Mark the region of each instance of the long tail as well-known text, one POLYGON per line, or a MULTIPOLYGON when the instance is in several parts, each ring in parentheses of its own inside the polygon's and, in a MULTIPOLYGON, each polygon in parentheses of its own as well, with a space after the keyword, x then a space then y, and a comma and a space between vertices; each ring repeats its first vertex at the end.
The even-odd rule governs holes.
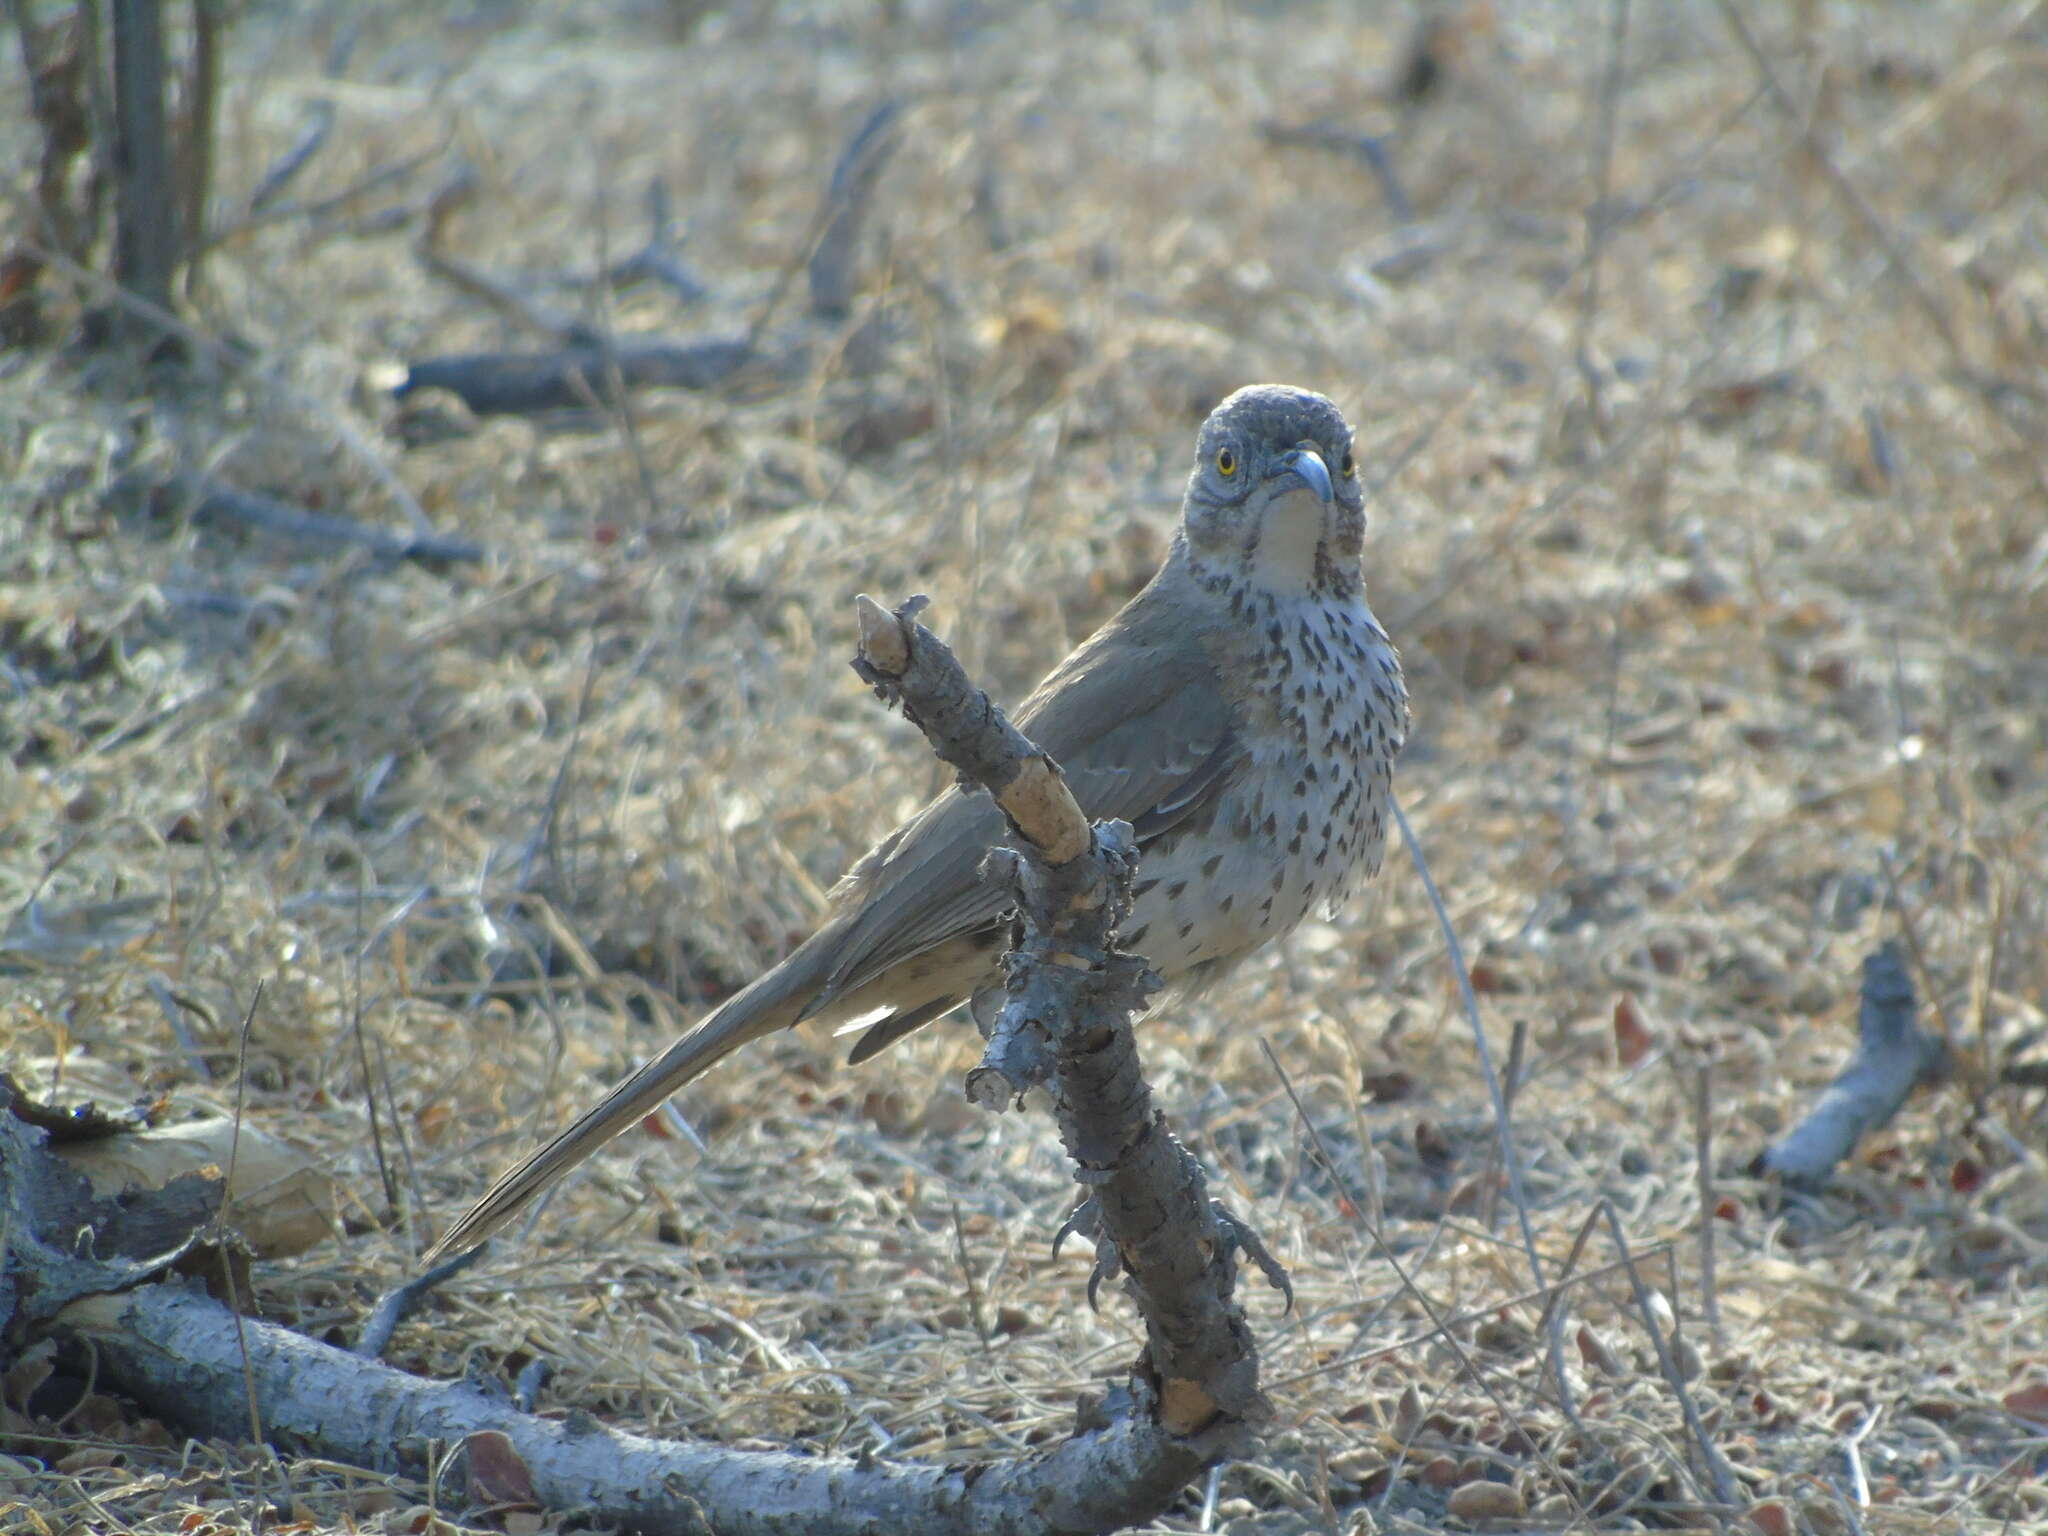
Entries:
POLYGON ((647 1114, 671 1094, 740 1046, 794 1024, 816 985, 806 945, 737 994, 656 1057, 615 1086, 606 1097, 557 1136, 500 1177, 427 1253, 423 1262, 429 1265, 448 1255, 472 1248, 504 1227, 537 1196, 647 1114))

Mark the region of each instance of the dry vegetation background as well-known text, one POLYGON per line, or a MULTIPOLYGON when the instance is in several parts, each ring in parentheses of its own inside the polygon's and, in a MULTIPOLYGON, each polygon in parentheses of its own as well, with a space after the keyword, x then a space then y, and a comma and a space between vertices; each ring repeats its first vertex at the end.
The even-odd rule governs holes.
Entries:
MULTIPOLYGON (((932 594, 936 627, 1009 699, 1139 587, 1164 549, 1199 417, 1237 383, 1280 378, 1328 390, 1355 420, 1375 500, 1367 556, 1373 601, 1406 655, 1418 725, 1399 783, 1474 968, 1496 1053, 1528 1027, 1515 1124, 1549 1273, 1606 1196, 1700 1358, 1689 1389, 1764 1531, 2016 1531, 2048 1523, 2048 1188, 2041 1095, 1993 1079, 2043 1026, 2048 858, 2048 20, 2034 4, 1747 4, 1782 104, 1715 4, 1636 5, 1609 83, 1610 5, 1511 3, 1451 13, 1430 93, 1396 97, 1416 12, 1339 4, 742 4, 259 5, 231 33, 215 191, 223 224, 324 101, 337 127, 294 193, 306 203, 410 164, 327 213, 248 227, 210 255, 188 313, 247 366, 206 350, 181 384, 54 344, 0 354, 0 910, 0 1036, 8 1063, 116 1103, 161 1094, 171 1120, 235 1102, 239 1017, 262 982, 245 1070, 247 1120, 309 1150, 339 1181, 332 1240, 254 1277, 263 1314, 340 1341, 486 1178, 667 1033, 647 977, 695 1012, 791 945, 848 859, 940 782, 920 743, 850 676, 851 594, 932 594), (660 391, 564 422, 395 411, 386 388, 404 359, 534 340, 422 268, 413 246, 435 189, 474 178, 444 247, 621 334, 744 331, 806 243, 831 160, 875 102, 904 101, 903 143, 880 183, 853 344, 780 305, 757 364, 713 392, 660 391), (1910 927, 1926 1022, 1952 1028, 1962 1064, 1810 1202, 1784 1206, 1742 1172, 1852 1049, 1859 960, 1910 927), (131 489, 184 466, 301 504, 403 527, 377 462, 445 529, 489 546, 482 566, 393 566, 139 508, 131 489), (578 279, 640 243, 649 181, 665 183, 706 302, 578 279), (1268 119, 1385 133, 1414 218, 1400 220, 1361 161, 1263 138, 1268 119), (1719 1329, 1702 1319, 1694 1081, 1710 1058, 1719 1329), (321 67, 343 25, 359 32, 342 74, 321 67)), ((388 1358, 439 1375, 553 1364, 542 1401, 660 1434, 971 1460, 1052 1436, 1134 1347, 1127 1308, 1082 1306, 1083 1255, 1048 1256, 1070 1184, 1046 1121, 962 1107, 972 1031, 947 1025, 857 1073, 827 1039, 771 1041, 681 1096, 702 1141, 636 1133, 402 1328, 388 1358)), ((1162 1528, 1433 1530, 1457 1483, 1513 1482, 1539 1528, 1626 1529, 1712 1526, 1708 1487, 1621 1276, 1575 1286, 1565 1334, 1584 1438, 1540 1389, 1539 1307, 1489 1153, 1493 1119, 1421 884, 1398 848, 1367 895, 1144 1038, 1164 1104, 1294 1273, 1299 1311, 1248 1289, 1280 1415, 1266 1448, 1162 1528), (1419 1288, 1465 1323, 1436 1343, 1372 1228, 1419 1288)), ((50 1530, 245 1528, 260 1502, 304 1530, 425 1530, 426 1485, 196 1445, 96 1395, 57 1426, 11 1403, 5 1494, 50 1530)), ((10 82, 0 132, 19 227, 35 133, 10 82)))

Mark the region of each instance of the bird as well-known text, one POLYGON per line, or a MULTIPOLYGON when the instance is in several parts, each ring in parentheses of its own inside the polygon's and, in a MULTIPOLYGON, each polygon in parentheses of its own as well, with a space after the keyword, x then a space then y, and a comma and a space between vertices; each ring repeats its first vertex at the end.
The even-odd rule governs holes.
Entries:
MULTIPOLYGON (((1367 603, 1362 563, 1365 511, 1351 428, 1333 400, 1301 387, 1260 383, 1229 394, 1201 424, 1177 528, 1157 574, 1112 618, 1054 669, 1015 712, 1015 724, 1058 763, 1084 814, 1129 822, 1141 857, 1121 947, 1146 958, 1172 1002, 1194 997, 1321 904, 1334 911, 1356 876, 1377 873, 1391 816, 1392 770, 1410 729, 1410 709, 1399 654, 1367 603)), ((427 1262, 471 1249, 506 1225, 535 1197, 716 1062, 747 1043, 809 1019, 859 1035, 848 1060, 859 1063, 965 1002, 984 1021, 999 1007, 1009 914, 1003 889, 980 875, 983 855, 1006 831, 1000 812, 983 792, 955 787, 940 794, 861 856, 829 894, 830 913, 815 933, 624 1080, 553 1139, 498 1178, 429 1251, 427 1262)))

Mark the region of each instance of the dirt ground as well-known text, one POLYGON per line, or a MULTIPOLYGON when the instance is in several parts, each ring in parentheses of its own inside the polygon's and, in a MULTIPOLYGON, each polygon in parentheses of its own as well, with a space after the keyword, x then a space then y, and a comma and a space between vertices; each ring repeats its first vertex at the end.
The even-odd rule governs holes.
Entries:
MULTIPOLYGON (((1478 3, 1442 10, 1422 52, 1409 7, 1292 3, 403 4, 255 6, 229 34, 209 254, 188 303, 190 368, 154 377, 68 341, 91 289, 48 274, 45 338, 0 355, 0 1050, 38 1085, 187 1118, 234 1107, 332 1175, 331 1234, 254 1272, 262 1315, 340 1342, 487 1178, 688 1018, 801 938, 845 862, 943 780, 920 741, 850 674, 853 594, 932 596, 931 622, 1011 700, 1145 581, 1167 543, 1196 423, 1232 386, 1276 378, 1327 390, 1359 426, 1373 604, 1403 650, 1418 723, 1397 783, 1466 955, 1496 1060, 1525 1032, 1512 1125, 1546 1280, 1607 1201, 1680 1339, 1685 1393, 1733 1480, 1720 1500, 1603 1225, 1593 1226, 1561 1305, 1575 1427, 1544 1380, 1542 1302, 1494 1154, 1495 1123, 1441 932, 1405 849, 1364 894, 1142 1037, 1162 1104, 1293 1273, 1299 1308, 1247 1290, 1278 1418, 1260 1453, 1190 1493, 1161 1531, 1431 1531, 1469 1483, 1512 1485, 1490 1529, 2048 1530, 2048 1106, 2000 1071, 2039 1047, 2048 1000, 2048 18, 2039 4, 1478 3), (759 333, 759 357, 720 385, 528 419, 388 392, 424 356, 552 343, 420 258, 435 201, 441 246, 551 311, 632 337, 759 333), (1807 1200, 1746 1173, 1854 1048, 1860 961, 1894 939, 1958 1065, 1807 1200), (482 563, 399 563, 207 520, 158 487, 181 471, 402 532, 411 516, 485 546, 482 563), (893 98, 902 137, 874 193, 851 319, 814 318, 802 270, 831 164, 868 112, 893 98), (657 180, 703 295, 590 280, 644 243, 657 180), (322 151, 252 220, 249 194, 322 111, 334 116, 322 151)), ((834 1040, 784 1036, 719 1069, 676 1101, 703 1148, 661 1123, 629 1136, 402 1326, 386 1358, 434 1376, 552 1366, 540 1405, 666 1436, 972 1461, 1053 1437, 1135 1347, 1128 1304, 1082 1305, 1086 1258, 1048 1253, 1072 1184, 1046 1120, 964 1107, 973 1031, 949 1022, 857 1071, 834 1040)), ((459 1526, 418 1483, 184 1438, 100 1390, 47 1412, 10 1376, 0 1500, 31 1531, 394 1530, 459 1526)), ((29 228, 35 131, 15 88, 0 90, 7 226, 29 228)))

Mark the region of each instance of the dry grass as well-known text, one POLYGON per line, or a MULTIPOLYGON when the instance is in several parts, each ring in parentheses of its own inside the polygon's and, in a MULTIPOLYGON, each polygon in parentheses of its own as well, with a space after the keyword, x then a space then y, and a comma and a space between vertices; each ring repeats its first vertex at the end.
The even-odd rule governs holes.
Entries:
MULTIPOLYGON (((1336 5, 729 7, 679 39, 685 6, 366 7, 346 84, 318 78, 332 8, 265 7, 234 34, 218 185, 249 188, 330 93, 341 121, 303 196, 437 149, 419 175, 323 224, 271 223, 216 252, 194 316, 256 351, 260 371, 157 388, 59 349, 0 357, 1 907, 73 914, 77 943, 8 941, 0 987, 5 1050, 188 1111, 232 1102, 240 1009, 265 984, 245 1066, 250 1119, 311 1149, 347 1190, 331 1245, 257 1273, 265 1315, 341 1338, 485 1177, 664 1034, 645 975, 697 1008, 786 948, 847 859, 938 782, 920 747, 848 675, 852 594, 927 591, 964 660, 1013 696, 1143 581, 1165 544, 1193 424, 1229 386, 1278 377, 1331 391, 1384 473, 1367 554, 1376 604, 1406 654, 1419 725, 1400 783, 1479 980, 1496 1051, 1529 1027, 1516 1127, 1549 1273, 1604 1195, 1702 1362, 1689 1388, 1746 1501, 1813 1533, 2038 1529, 2044 1433, 2000 1399, 2048 1370, 2048 1117, 1981 1069, 2044 1022, 2048 864, 2048 115, 2042 22, 1993 4, 1750 7, 1784 87, 1882 223, 1882 241, 1834 192, 1711 3, 1633 8, 1609 172, 1613 213, 1589 305, 1586 247, 1609 7, 1530 3, 1471 26, 1444 89, 1405 115, 1387 99, 1406 23, 1336 5), (404 451, 368 378, 394 358, 526 340, 423 273, 376 207, 420 200, 465 161, 480 184, 451 248, 537 285, 637 245, 645 181, 665 177, 713 303, 685 314, 658 290, 618 296, 617 326, 671 334, 745 324, 806 236, 825 167, 868 104, 890 92, 911 105, 877 208, 879 368, 859 376, 828 346, 798 375, 634 403, 641 472, 621 423, 488 422, 470 438, 404 451), (1850 1049, 1859 957, 1908 923, 1967 1074, 1909 1111, 1796 1221, 1740 1172, 1850 1049), (177 460, 304 503, 399 521, 344 427, 385 457, 434 521, 498 552, 483 569, 385 569, 123 510, 110 483, 177 460), (1387 129, 1419 222, 1398 228, 1362 166, 1258 138, 1273 116, 1387 129), (1713 1059, 1721 1332, 1700 1321, 1692 1067, 1713 1059), (1610 1016, 1627 993, 1652 1026, 1651 1054, 1623 1067, 1610 1016), (189 999, 187 1052, 151 987, 189 999)), ((784 1038, 691 1089, 680 1105, 710 1147, 632 1136, 398 1335, 393 1360, 435 1374, 553 1362, 546 1400, 664 1434, 974 1458, 1060 1433, 1076 1395, 1129 1357, 1128 1310, 1079 1306, 1084 1260, 1047 1256, 1069 1185, 1046 1124, 959 1106, 970 1043, 952 1027, 851 1074, 828 1041, 784 1038)), ((1261 1460, 1225 1472, 1214 1521, 1237 1531, 1435 1528, 1451 1483, 1510 1478, 1549 1527, 1708 1526, 1708 1486, 1620 1275, 1573 1289, 1565 1334, 1583 1437, 1544 1393, 1528 1269, 1494 1196, 1490 1114, 1421 886, 1398 852, 1367 895, 1145 1042, 1165 1104, 1294 1272, 1299 1313, 1253 1296, 1281 1418, 1261 1460), (1436 1343, 1358 1213, 1379 1204, 1386 1243, 1439 1309, 1478 1317, 1436 1343)), ((174 1440, 97 1395, 59 1427, 9 1407, 9 1479, 49 1530, 245 1528, 260 1497, 320 1529, 413 1529, 426 1487, 174 1440)), ((32 133, 17 91, 0 95, 5 163, 28 165, 32 133)))

